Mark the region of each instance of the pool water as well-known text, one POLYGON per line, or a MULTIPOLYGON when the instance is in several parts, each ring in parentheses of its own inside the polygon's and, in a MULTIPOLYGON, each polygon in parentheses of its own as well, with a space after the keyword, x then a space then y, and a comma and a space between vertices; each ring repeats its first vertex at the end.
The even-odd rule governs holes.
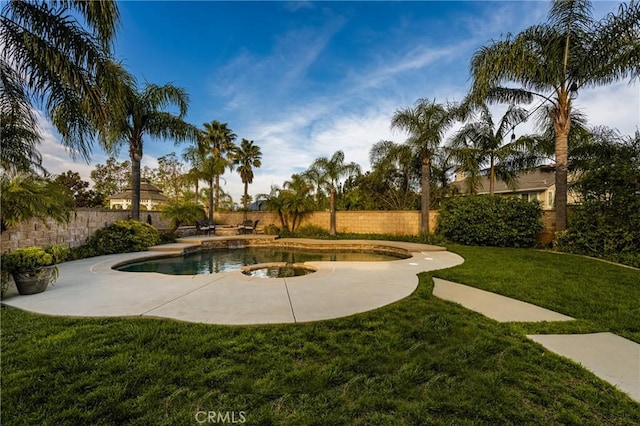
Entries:
POLYGON ((310 261, 384 261, 397 260, 401 257, 392 255, 361 251, 330 251, 299 249, 279 247, 247 247, 234 249, 218 249, 208 250, 179 257, 168 257, 127 264, 116 268, 120 271, 133 272, 154 272, 172 275, 192 275, 207 274, 240 270, 244 266, 265 263, 281 262, 292 263, 302 263, 310 261))
POLYGON ((288 278, 292 277, 303 276, 315 272, 315 271, 311 269, 289 266, 274 266, 270 267, 267 267, 245 271, 242 273, 253 277, 264 278, 288 278))

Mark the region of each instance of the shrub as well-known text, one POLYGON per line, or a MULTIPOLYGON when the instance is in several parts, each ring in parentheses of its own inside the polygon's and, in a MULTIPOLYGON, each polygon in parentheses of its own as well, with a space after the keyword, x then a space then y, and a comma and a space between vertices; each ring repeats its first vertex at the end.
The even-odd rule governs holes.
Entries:
POLYGON ((55 258, 40 247, 31 246, 33 247, 20 248, 6 253, 2 255, 2 269, 3 269, 9 272, 34 272, 41 267, 46 266, 55 265, 55 258))
POLYGON ((160 241, 160 236, 159 231, 147 223, 133 220, 117 221, 97 231, 90 237, 85 245, 87 248, 82 250, 94 256, 99 255, 130 252, 146 250, 150 246, 157 245, 160 241))
POLYGON ((269 224, 263 228, 263 231, 265 235, 277 235, 281 232, 280 228, 273 224, 269 224))
POLYGON ((605 128, 595 130, 592 141, 576 149, 573 164, 580 172, 572 188, 580 195, 581 205, 575 206, 569 218, 568 229, 564 232, 557 234, 554 247, 561 251, 597 257, 640 268, 640 132, 636 132, 635 138, 621 137, 605 128))
POLYGON ((329 234, 328 230, 319 226, 315 225, 306 225, 299 228, 295 233, 298 237, 307 238, 312 238, 325 237, 329 234))
POLYGON ((171 203, 164 208, 162 212, 161 217, 165 219, 170 219, 172 230, 175 231, 180 226, 184 224, 195 225, 196 221, 205 217, 205 211, 203 207, 197 204, 190 202, 185 202, 181 203, 171 203))
POLYGON ((539 203, 526 201, 520 198, 491 195, 472 195, 461 197, 453 197, 444 202, 439 212, 436 232, 450 241, 470 245, 498 246, 503 247, 530 247, 536 244, 535 236, 543 229, 541 220, 542 210, 539 203))

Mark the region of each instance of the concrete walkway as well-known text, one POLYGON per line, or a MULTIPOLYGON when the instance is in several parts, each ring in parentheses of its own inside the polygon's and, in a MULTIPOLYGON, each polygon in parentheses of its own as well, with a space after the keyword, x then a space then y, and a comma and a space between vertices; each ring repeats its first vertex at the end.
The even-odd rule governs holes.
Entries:
MULTIPOLYGON (((287 278, 258 278, 245 275, 238 271, 204 275, 182 276, 155 273, 125 272, 114 270, 113 266, 126 262, 171 254, 180 254, 184 250, 222 237, 200 237, 169 245, 154 247, 152 251, 103 256, 59 264, 60 277, 57 283, 42 293, 28 296, 18 296, 15 289, 3 300, 3 304, 38 313, 56 315, 101 317, 106 316, 136 316, 172 318, 179 320, 215 324, 258 324, 304 322, 336 318, 376 309, 409 296, 417 288, 419 272, 451 267, 463 263, 462 258, 439 247, 399 242, 345 241, 315 241, 316 244, 333 246, 361 244, 372 245, 376 244, 407 250, 413 255, 409 258, 383 262, 307 262, 318 270, 306 276, 287 278)), ((314 244, 312 240, 283 240, 278 244, 314 244)), ((243 238, 233 238, 235 244, 243 238)))
MULTIPOLYGON (((612 384, 636 401, 640 402, 640 344, 631 341, 611 333, 594 333, 575 335, 529 335, 528 338, 542 345, 548 350, 576 362, 602 379, 612 384)), ((468 286, 440 279, 434 277, 434 296, 460 304, 466 308, 480 313, 499 322, 530 322, 553 321, 571 321, 571 317, 517 300, 468 286)))

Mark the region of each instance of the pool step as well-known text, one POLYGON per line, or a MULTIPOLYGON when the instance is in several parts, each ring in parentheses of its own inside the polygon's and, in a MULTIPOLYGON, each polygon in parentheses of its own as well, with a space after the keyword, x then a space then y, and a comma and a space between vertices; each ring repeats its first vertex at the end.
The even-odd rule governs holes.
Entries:
POLYGON ((181 254, 187 249, 192 247, 196 247, 200 244, 188 243, 171 243, 167 244, 153 246, 148 248, 149 251, 161 252, 172 253, 177 253, 181 254))

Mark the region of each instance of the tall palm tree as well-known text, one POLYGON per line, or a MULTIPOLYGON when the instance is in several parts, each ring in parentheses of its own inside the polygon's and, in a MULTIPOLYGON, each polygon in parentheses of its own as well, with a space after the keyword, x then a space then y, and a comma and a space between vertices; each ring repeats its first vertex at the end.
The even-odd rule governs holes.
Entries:
POLYGON ((224 172, 227 167, 233 167, 227 157, 235 146, 234 141, 237 137, 226 123, 221 123, 218 121, 214 120, 210 123, 203 123, 204 128, 201 132, 201 138, 203 139, 208 158, 206 168, 211 176, 210 185, 211 189, 209 201, 209 220, 213 223, 213 212, 218 209, 220 195, 220 177, 224 172))
POLYGON ((587 0, 554 0, 551 5, 547 23, 533 26, 514 36, 509 35, 503 41, 496 41, 476 52, 470 62, 473 79, 471 98, 477 101, 485 100, 510 103, 530 102, 537 96, 552 104, 551 113, 555 131, 556 231, 566 230, 567 203, 568 136, 571 126, 572 99, 579 89, 587 87, 596 87, 629 78, 634 79, 640 77, 640 3, 633 1, 621 5, 617 13, 613 13, 598 21, 593 19, 591 2, 587 0), (522 87, 513 88, 514 83, 522 87))
POLYGON ((336 200, 337 188, 341 179, 350 176, 360 174, 360 169, 359 165, 353 162, 349 163, 344 163, 344 152, 339 150, 335 152, 331 158, 323 157, 316 159, 312 164, 310 168, 319 172, 318 174, 324 178, 321 181, 329 193, 330 205, 330 235, 336 235, 336 200))
POLYGON ((429 230, 430 186, 431 160, 440 148, 441 142, 445 132, 452 124, 453 116, 446 107, 433 101, 419 99, 413 108, 409 107, 395 112, 392 118, 391 128, 403 130, 409 133, 409 137, 406 142, 413 147, 415 153, 419 156, 421 163, 421 232, 427 234, 429 230))
POLYGON ((162 86, 147 83, 141 92, 133 85, 127 85, 125 104, 125 109, 112 111, 112 120, 109 126, 106 140, 109 148, 115 149, 124 144, 128 144, 132 170, 132 198, 131 217, 138 221, 140 217, 140 190, 141 172, 140 168, 143 155, 143 136, 148 135, 155 138, 170 138, 177 142, 188 140, 196 140, 199 136, 198 129, 182 120, 187 110, 189 98, 184 90, 171 84, 166 84, 162 86), (175 104, 179 109, 179 114, 175 115, 162 109, 175 104))
POLYGON ((254 142, 243 138, 240 145, 233 150, 230 155, 234 165, 238 166, 237 170, 244 185, 243 207, 245 212, 245 218, 246 220, 246 215, 248 199, 248 185, 253 182, 254 175, 253 168, 257 168, 261 167, 261 163, 262 153, 259 146, 255 145, 254 142))
MULTIPOLYGON (((111 59, 110 49, 114 36, 119 14, 116 1, 24 1, 10 0, 4 5, 0 17, 0 37, 3 47, 0 56, 0 80, 4 82, 11 78, 33 96, 25 98, 27 108, 21 109, 25 122, 32 121, 29 115, 32 108, 31 99, 43 102, 46 111, 62 137, 62 143, 76 153, 88 158, 96 128, 104 126, 109 120, 108 103, 117 103, 122 94, 119 90, 117 66, 111 59)), ((19 95, 19 91, 9 91, 4 83, 0 88, 3 97, 19 95)))
POLYGON ((528 117, 527 111, 515 105, 511 105, 496 126, 487 106, 483 103, 480 107, 480 117, 478 121, 473 121, 466 124, 453 136, 448 147, 447 151, 458 165, 458 171, 464 171, 466 175, 466 180, 470 193, 476 193, 479 188, 481 174, 488 173, 489 183, 489 193, 494 194, 495 183, 496 179, 502 180, 510 186, 515 187, 518 173, 538 165, 538 157, 527 147, 526 138, 516 139, 512 131, 515 126, 525 121, 528 117), (503 144, 504 139, 510 135, 513 137, 511 142, 503 144))

